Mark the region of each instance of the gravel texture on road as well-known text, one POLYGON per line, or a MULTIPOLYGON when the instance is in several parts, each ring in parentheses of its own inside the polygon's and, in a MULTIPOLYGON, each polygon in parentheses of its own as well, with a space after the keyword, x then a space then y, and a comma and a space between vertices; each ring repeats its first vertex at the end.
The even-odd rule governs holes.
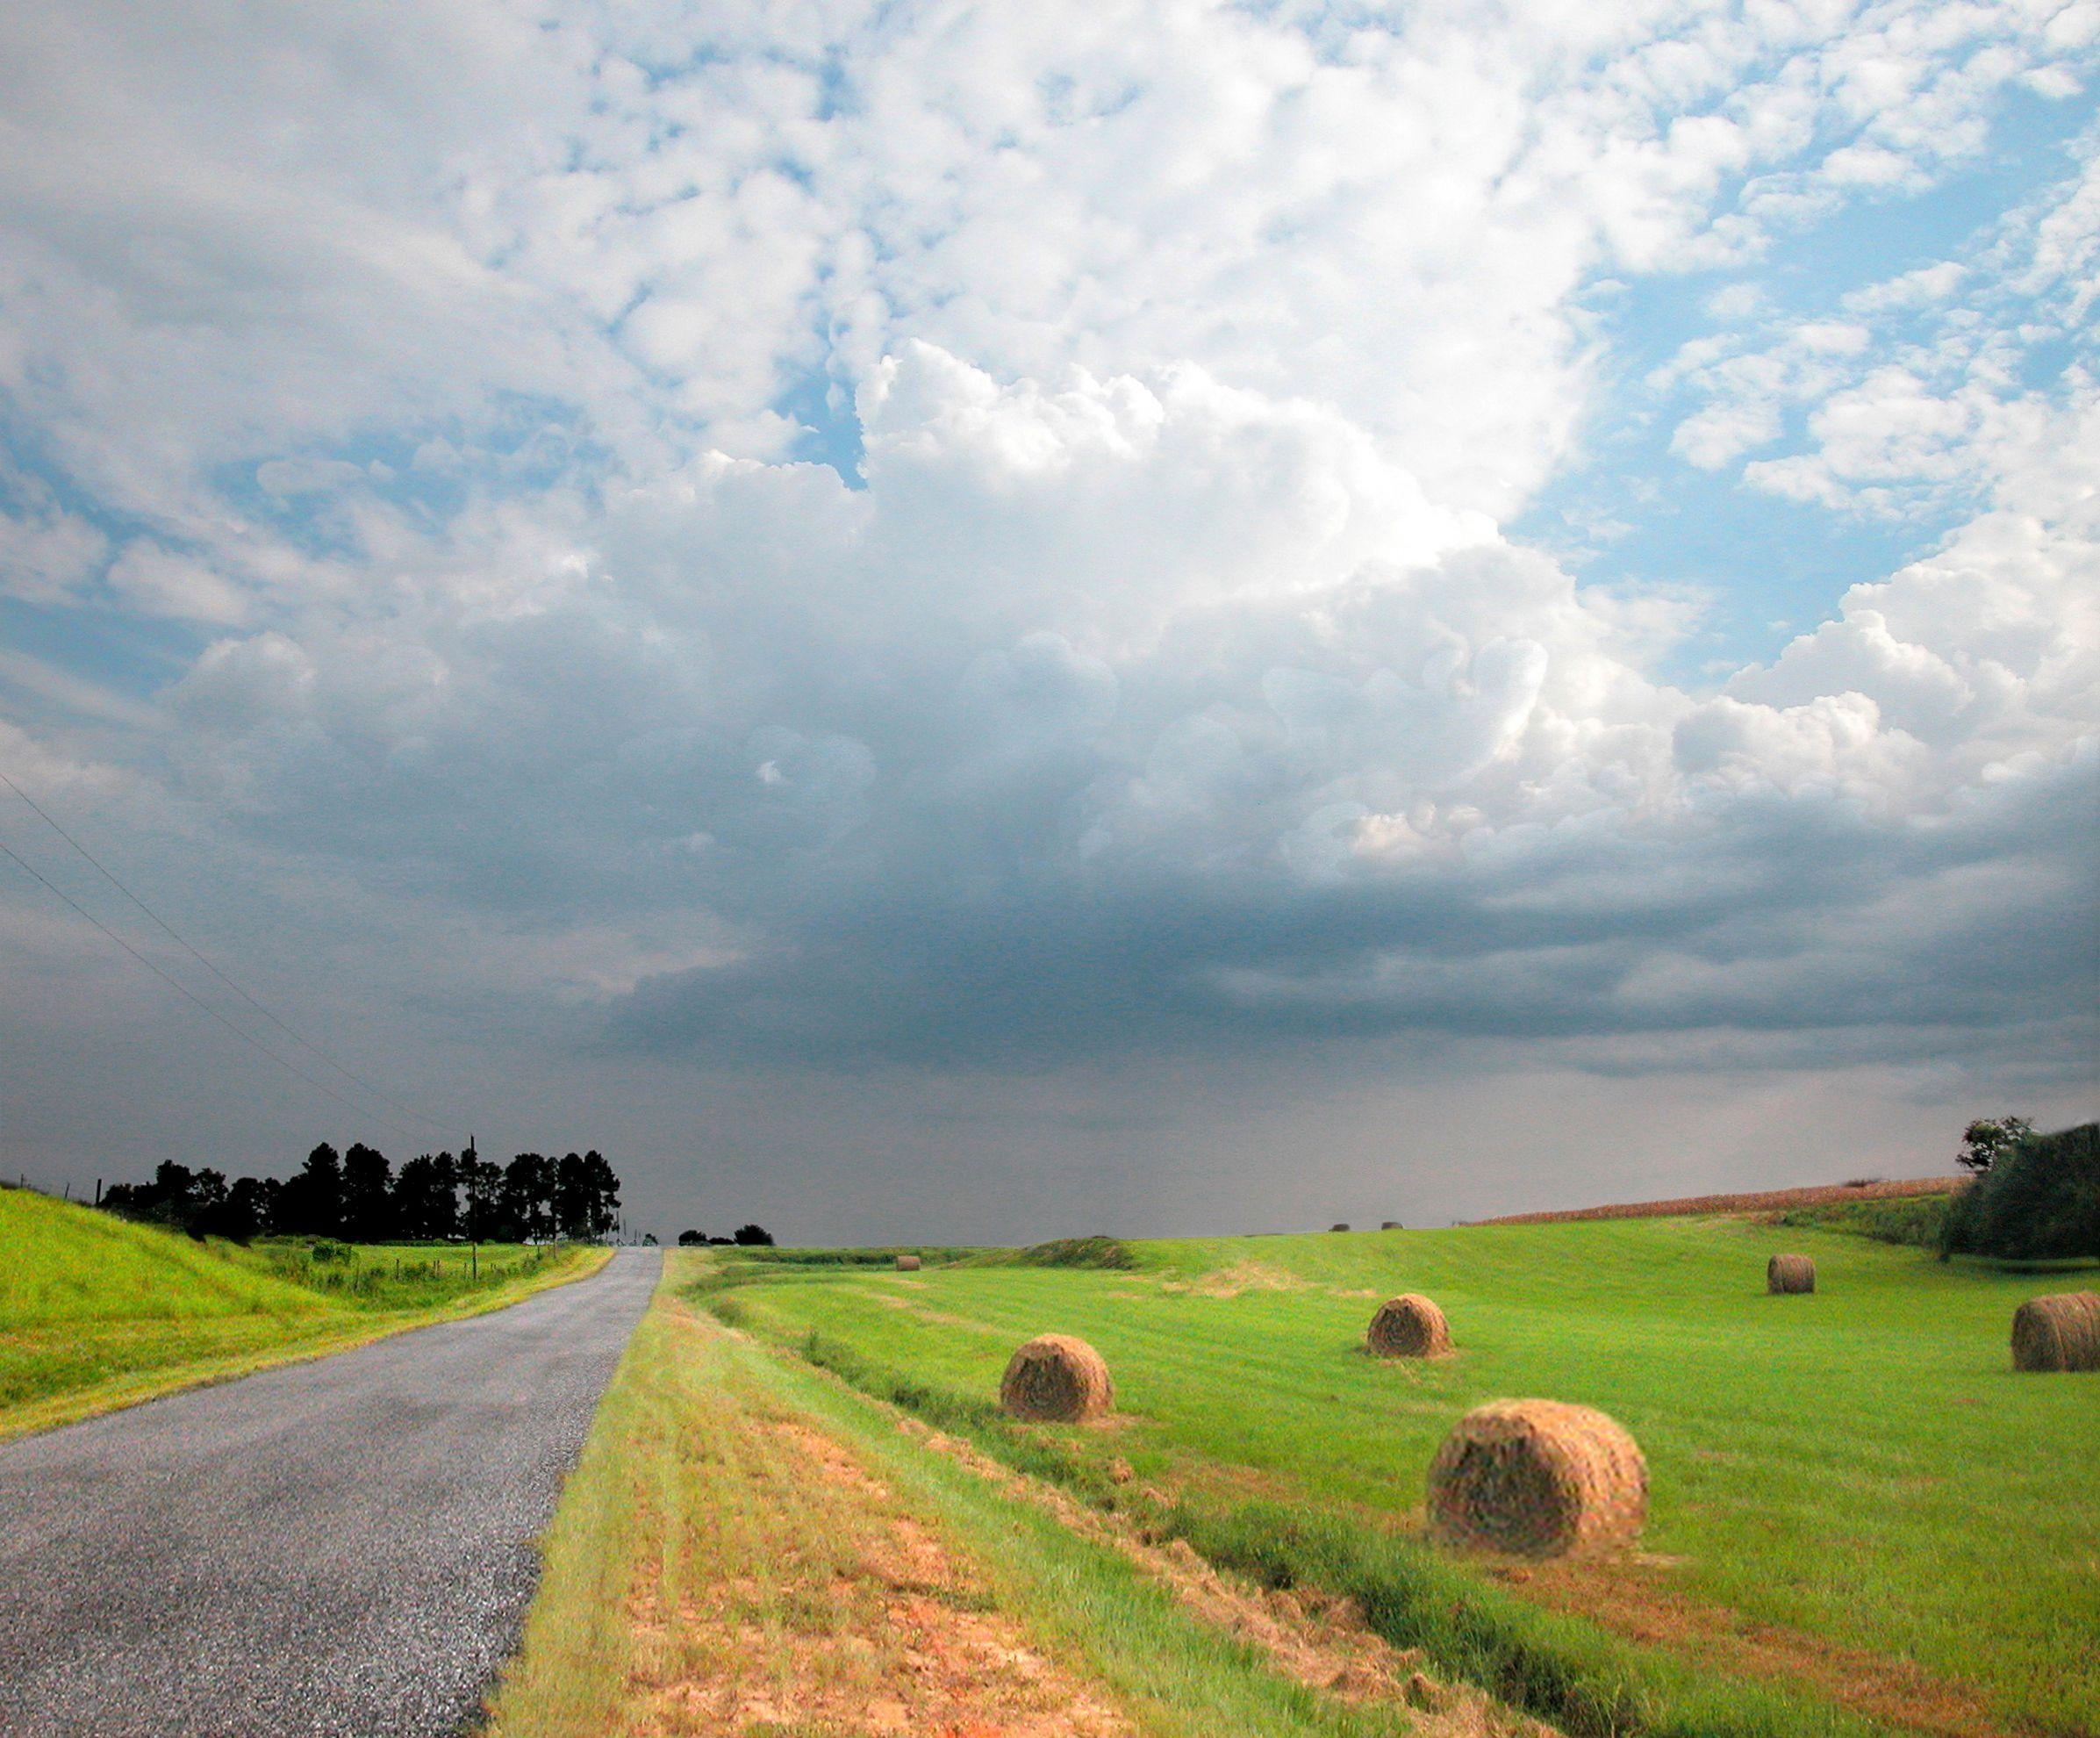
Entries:
POLYGON ((436 1738, 470 1727, 496 1672, 514 1648, 539 1572, 534 1541, 548 1522, 604 1390, 659 1275, 656 1251, 619 1250, 603 1271, 491 1314, 400 1334, 356 1350, 166 1398, 0 1447, 0 1731, 11 1738, 93 1734, 98 1738, 436 1738))

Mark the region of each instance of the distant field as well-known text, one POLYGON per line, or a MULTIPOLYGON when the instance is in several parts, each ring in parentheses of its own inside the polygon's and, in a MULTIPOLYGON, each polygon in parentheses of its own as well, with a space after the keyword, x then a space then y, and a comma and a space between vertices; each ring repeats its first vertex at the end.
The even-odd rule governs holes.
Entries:
POLYGON ((0 1440, 290 1358, 337 1349, 429 1321, 488 1309, 596 1268, 604 1252, 484 1246, 470 1271, 466 1250, 340 1246, 337 1259, 316 1260, 305 1244, 210 1245, 22 1189, 0 1191, 0 1440))
POLYGON ((1968 1185, 1967 1178, 1938 1177, 1897 1181, 1871 1180, 1843 1184, 1802 1187, 1772 1191, 1716 1195, 1505 1216, 1478 1222, 1490 1226, 1641 1217, 1675 1217, 1740 1214, 1921 1197, 1950 1197, 1968 1185))
POLYGON ((712 1297, 731 1319, 948 1424, 1000 1438, 987 1404, 1012 1347, 1044 1329, 1081 1333, 1110 1360, 1122 1419, 1110 1428, 1004 1433, 1007 1451, 1060 1458, 1077 1488, 1109 1491, 1109 1462, 1123 1459, 1172 1526, 1206 1549, 1266 1574, 1340 1581, 1373 1601, 1389 1595, 1401 1637, 1468 1659, 1502 1690, 1595 1731, 1846 1730, 1838 1706, 1892 1729, 1955 1734, 2100 1732, 2100 1377, 2015 1375, 2006 1349, 2010 1313, 2024 1297, 2094 1279, 2003 1274, 1852 1235, 1733 1218, 1628 1218, 1504 1227, 1132 1244, 1129 1270, 954 1263, 917 1272, 749 1261, 712 1297), (1607 1564, 1455 1568, 1416 1546, 1427 1461, 1454 1418, 1479 1400, 1540 1395, 1600 1405, 1633 1430, 1650 1459, 1654 1496, 1644 1552, 1607 1564), (1459 1355, 1432 1366, 1379 1364, 1358 1349, 1375 1303, 1402 1289, 1430 1292, 1449 1312, 1459 1355), (1811 1297, 1767 1297, 1766 1257, 1784 1247, 1813 1254, 1821 1279, 1811 1297), (1793 1713, 1731 1700, 1724 1685, 1761 1683, 1802 1698, 1793 1713), (1595 1622, 1506 1644, 1542 1607, 1595 1622))

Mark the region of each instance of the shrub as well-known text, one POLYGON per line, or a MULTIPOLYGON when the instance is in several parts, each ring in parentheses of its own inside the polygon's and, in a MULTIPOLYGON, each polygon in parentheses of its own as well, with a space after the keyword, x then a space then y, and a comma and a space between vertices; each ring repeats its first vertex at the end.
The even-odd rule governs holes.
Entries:
POLYGON ((2042 1260, 2100 1256, 2100 1124, 2089 1123, 2050 1134, 2028 1136, 2003 1153, 1974 1186, 1957 1197, 1947 1213, 1941 1244, 1941 1254, 1973 1253, 2010 1260, 2042 1260))
POLYGON ((1016 1259, 1016 1266, 1112 1270, 1135 1269, 1139 1264, 1133 1252, 1120 1239, 1106 1236, 1093 1236, 1054 1240, 1026 1248, 1016 1259))
POLYGON ((1779 1217, 1778 1224, 1791 1227, 1811 1227, 1853 1233, 1884 1242, 1936 1249, 1942 1244, 1946 1217, 1954 1193, 1945 1195, 1894 1196, 1855 1202, 1842 1202, 1789 1210, 1779 1217))

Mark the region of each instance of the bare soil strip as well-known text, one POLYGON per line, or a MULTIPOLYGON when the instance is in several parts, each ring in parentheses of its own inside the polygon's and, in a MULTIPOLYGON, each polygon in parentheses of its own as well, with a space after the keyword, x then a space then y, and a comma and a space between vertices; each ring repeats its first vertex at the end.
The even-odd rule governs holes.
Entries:
POLYGON ((1416 1649, 1397 1649, 1367 1628, 1352 1601, 1311 1590, 1267 1590, 1215 1568, 1181 1540, 1157 1543, 1122 1518, 1096 1510, 1049 1484, 1019 1473, 962 1440, 899 1413, 898 1429, 1010 1493, 1047 1511, 1071 1531, 1116 1551, 1171 1591, 1193 1613, 1262 1652, 1282 1676, 1352 1704, 1401 1703, 1416 1711, 1414 1729, 1427 1738, 1558 1738, 1552 1727, 1508 1708, 1470 1684, 1442 1684, 1423 1669, 1423 1656, 1416 1649))

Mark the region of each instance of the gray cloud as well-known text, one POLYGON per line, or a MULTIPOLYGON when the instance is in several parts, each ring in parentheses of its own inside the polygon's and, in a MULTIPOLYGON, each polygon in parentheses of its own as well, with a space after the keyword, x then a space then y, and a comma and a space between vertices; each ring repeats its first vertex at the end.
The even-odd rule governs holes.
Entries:
POLYGON ((840 1065, 1003 1066, 1105 1054, 1273 1045, 1319 1036, 1586 1039, 1668 1033, 1792 1034, 1804 1049, 1845 1030, 1853 1055, 1900 1057, 1957 1031, 1980 1036, 2066 1022, 2089 1031, 2096 952, 2089 845, 2100 806, 2096 757, 2089 750, 2018 791, 1998 791, 1926 836, 1878 825, 1846 806, 1735 799, 1688 837, 1577 829, 1537 840, 1508 861, 1307 888, 1281 871, 1148 880, 1044 873, 1027 885, 892 861, 853 887, 853 902, 769 913, 777 929, 745 958, 647 979, 613 1009, 613 1031, 624 1045, 840 1065))

